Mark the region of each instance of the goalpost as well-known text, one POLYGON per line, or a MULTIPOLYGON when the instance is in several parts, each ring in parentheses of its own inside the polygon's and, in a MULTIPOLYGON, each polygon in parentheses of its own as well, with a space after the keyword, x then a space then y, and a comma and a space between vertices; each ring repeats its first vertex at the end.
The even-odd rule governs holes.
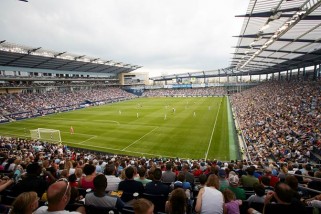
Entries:
POLYGON ((39 128, 38 129, 30 130, 30 133, 31 139, 35 140, 39 140, 46 141, 52 143, 61 143, 61 139, 60 130, 51 129, 39 128))

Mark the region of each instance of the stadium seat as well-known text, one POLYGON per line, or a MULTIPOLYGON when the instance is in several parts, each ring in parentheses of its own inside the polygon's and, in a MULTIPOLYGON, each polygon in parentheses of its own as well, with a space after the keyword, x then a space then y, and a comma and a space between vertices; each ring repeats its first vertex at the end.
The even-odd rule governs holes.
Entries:
POLYGON ((133 208, 129 207, 124 207, 121 212, 123 214, 134 214, 134 212, 133 208))
POLYGON ((2 204, 7 205, 12 205, 12 204, 16 197, 10 196, 11 195, 8 195, 4 196, 0 199, 2 199, 1 202, 2 204))
POLYGON ((264 203, 261 203, 253 202, 247 206, 250 208, 252 208, 262 213, 263 213, 264 203))
POLYGON ((84 199, 86 195, 87 194, 86 189, 80 188, 78 188, 79 195, 81 195, 83 196, 84 199))

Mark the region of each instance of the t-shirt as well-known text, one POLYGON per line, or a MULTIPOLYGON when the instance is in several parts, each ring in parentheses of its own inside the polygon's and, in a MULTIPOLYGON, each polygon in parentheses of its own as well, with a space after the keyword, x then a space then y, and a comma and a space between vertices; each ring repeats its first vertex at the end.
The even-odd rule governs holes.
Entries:
POLYGON ((241 182, 244 187, 253 187, 253 184, 258 183, 259 183, 259 182, 258 178, 257 178, 253 176, 247 175, 243 175, 241 178, 241 182))
POLYGON ((235 201, 231 201, 227 203, 225 203, 226 213, 229 214, 240 214, 240 210, 239 207, 241 203, 239 200, 233 200, 235 201))
POLYGON ((226 188, 230 189, 233 193, 234 191, 234 193, 236 197, 236 199, 242 200, 246 200, 245 190, 238 187, 232 187, 230 186, 226 188))
POLYGON ((106 195, 102 197, 97 197, 93 192, 91 193, 86 194, 85 199, 85 205, 90 205, 98 207, 109 207, 116 208, 120 210, 126 205, 117 197, 113 197, 106 195))
POLYGON ((41 207, 37 209, 34 213, 35 214, 81 214, 80 212, 72 211, 73 212, 65 210, 60 211, 56 211, 50 212, 48 210, 48 206, 41 206, 41 207))

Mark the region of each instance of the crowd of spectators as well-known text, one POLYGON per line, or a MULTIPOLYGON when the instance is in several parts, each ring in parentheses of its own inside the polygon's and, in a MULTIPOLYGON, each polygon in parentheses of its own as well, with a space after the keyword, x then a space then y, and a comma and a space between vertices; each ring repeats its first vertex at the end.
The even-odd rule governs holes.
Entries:
POLYGON ((146 90, 144 91, 142 96, 153 97, 165 97, 172 96, 170 97, 179 96, 222 96, 227 94, 227 92, 225 88, 223 87, 208 87, 207 88, 203 88, 183 89, 164 89, 146 90))
POLYGON ((67 80, 65 81, 51 81, 43 82, 45 81, 39 82, 24 82, 26 81, 20 82, 22 81, 12 82, 0 83, 0 88, 12 88, 10 87, 19 88, 29 88, 46 87, 50 86, 57 87, 79 86, 80 86, 109 85, 114 85, 119 84, 118 80, 114 81, 115 80, 109 80, 108 82, 104 81, 71 81, 73 82, 67 80))
MULTIPOLYGON (((11 173, 12 179, 3 178, 0 182, 0 192, 9 189, 11 196, 16 197, 25 192, 33 191, 44 201, 52 201, 51 189, 61 189, 63 196, 71 197, 72 185, 78 192, 82 189, 94 189, 94 193, 87 196, 87 204, 92 200, 95 206, 101 200, 94 197, 101 195, 109 201, 108 205, 120 210, 130 201, 147 194, 162 193, 166 198, 173 189, 177 189, 166 204, 166 210, 170 212, 175 207, 183 207, 182 212, 187 213, 195 207, 198 212, 205 213, 209 209, 217 209, 218 214, 227 209, 236 210, 249 196, 251 203, 259 202, 267 205, 276 199, 276 203, 289 205, 295 210, 302 213, 303 205, 320 206, 321 195, 307 191, 303 187, 308 187, 315 190, 321 191, 321 182, 312 178, 321 178, 321 168, 308 164, 313 150, 320 149, 321 110, 320 97, 321 82, 303 82, 299 81, 283 82, 271 81, 231 96, 234 115, 239 123, 240 133, 244 134, 251 162, 233 160, 225 163, 217 160, 182 160, 178 158, 156 158, 132 157, 91 152, 82 152, 78 149, 73 149, 66 146, 51 144, 44 142, 4 137, 0 138, 0 161, 0 170, 11 173), (110 193, 121 190, 120 199, 116 200, 106 197, 103 188, 110 193), (247 188, 254 190, 253 197, 245 194, 247 188), (61 178, 70 179, 67 186, 62 182, 61 178), (210 203, 214 196, 216 204, 210 203), (197 202, 193 202, 200 191, 197 202)), ((40 115, 49 110, 69 107, 76 108, 85 100, 96 102, 122 98, 134 98, 135 96, 117 88, 108 88, 76 91, 50 92, 43 94, 10 94, 0 95, 0 119, 13 114, 40 115)), ((165 89, 144 91, 144 96, 194 96, 223 95, 224 90, 219 88, 206 88, 202 89, 165 89)), ((59 207, 66 206, 68 201, 60 201, 59 207)), ((52 207, 49 202, 49 206, 35 212, 39 213, 52 207)), ((250 212, 255 213, 255 209, 250 212)))
POLYGON ((279 161, 291 161, 306 162, 310 160, 311 152, 315 149, 320 149, 321 139, 321 96, 320 98, 321 81, 310 82, 294 81, 289 82, 285 81, 270 81, 231 96, 232 105, 234 110, 235 116, 240 126, 240 131, 244 135, 249 153, 252 160, 265 160, 272 157, 279 161))
POLYGON ((89 102, 94 104, 99 103, 104 103, 113 101, 117 101, 121 99, 128 99, 135 98, 136 96, 121 89, 117 87, 107 87, 109 88, 78 90, 71 91, 69 90, 60 91, 56 90, 43 93, 30 93, 8 94, 0 94, 0 118, 4 118, 10 119, 25 118, 43 115, 58 112, 80 108, 82 104, 89 101, 89 102))
MULTIPOLYGON (((38 208, 37 213, 46 213, 46 209, 71 209, 84 210, 82 205, 91 206, 113 207, 118 210, 122 210, 125 206, 133 208, 133 202, 138 198, 154 195, 166 198, 168 202, 163 204, 163 209, 171 213, 172 209, 181 209, 183 213, 191 213, 194 209, 202 213, 213 209, 220 213, 224 210, 239 210, 242 203, 248 204, 247 198, 253 203, 261 202, 262 206, 271 203, 272 194, 279 197, 277 203, 285 203, 303 213, 306 204, 318 207, 321 199, 319 194, 303 190, 305 186, 321 191, 321 181, 312 179, 321 177, 321 168, 308 164, 291 163, 279 165, 274 163, 256 161, 252 162, 232 160, 228 162, 223 162, 216 160, 184 160, 177 158, 156 158, 132 157, 86 151, 82 151, 62 145, 51 144, 44 142, 5 137, 0 137, 0 173, 5 173, 0 182, 0 193, 4 198, 8 196, 21 200, 21 197, 15 198, 27 192, 34 192, 40 198, 42 203, 48 201, 48 205, 38 208), (81 200, 80 193, 84 194, 85 200, 81 200), (306 175, 311 177, 302 179, 301 175, 306 175), (283 190, 285 195, 278 195, 283 190), (70 206, 69 201, 77 206, 70 206), (61 194, 55 193, 58 189, 61 194), (115 198, 114 193, 120 197, 115 198), (59 204, 53 205, 54 201, 59 204), (69 197, 67 201, 64 197, 69 197), (7 175, 11 176, 10 180, 7 175)), ((158 201, 153 201, 156 210, 158 201)), ((38 207, 33 204, 30 209, 38 207)), ((32 203, 36 197, 32 197, 32 203)))

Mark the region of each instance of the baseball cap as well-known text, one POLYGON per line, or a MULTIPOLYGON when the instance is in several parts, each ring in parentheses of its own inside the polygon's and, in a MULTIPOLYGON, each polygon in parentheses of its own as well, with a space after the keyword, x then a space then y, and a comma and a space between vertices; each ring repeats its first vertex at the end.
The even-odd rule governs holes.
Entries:
POLYGON ((219 177, 225 178, 226 177, 226 173, 224 169, 219 169, 218 173, 219 177))
POLYGON ((230 184, 234 186, 238 185, 239 181, 239 179, 237 175, 234 175, 230 174, 228 179, 230 184))

